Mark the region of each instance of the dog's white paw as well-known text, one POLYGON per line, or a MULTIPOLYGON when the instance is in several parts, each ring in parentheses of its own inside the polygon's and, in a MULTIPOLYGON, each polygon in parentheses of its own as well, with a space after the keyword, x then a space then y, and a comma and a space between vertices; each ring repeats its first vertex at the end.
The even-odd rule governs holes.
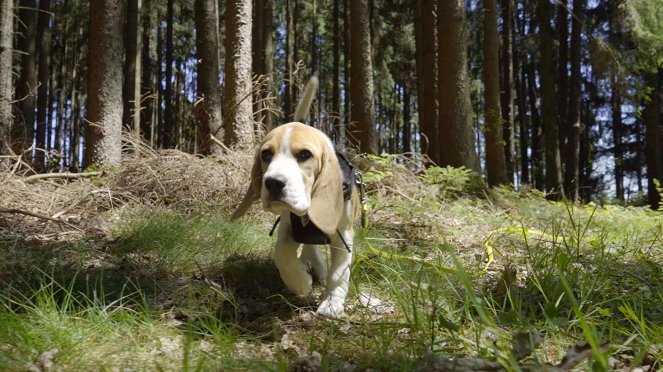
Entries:
POLYGON ((328 298, 324 300, 319 306, 316 312, 319 315, 331 318, 337 319, 341 317, 344 313, 344 305, 342 300, 335 300, 328 298))

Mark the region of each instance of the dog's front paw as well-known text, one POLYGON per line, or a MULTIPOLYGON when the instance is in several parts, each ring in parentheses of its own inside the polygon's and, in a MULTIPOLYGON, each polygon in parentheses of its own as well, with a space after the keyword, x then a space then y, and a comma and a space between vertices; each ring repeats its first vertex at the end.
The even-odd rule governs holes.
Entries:
POLYGON ((319 306, 316 312, 319 315, 335 319, 339 319, 344 313, 344 304, 342 300, 334 300, 330 298, 326 298, 328 299, 323 300, 319 306))
POLYGON ((312 278, 310 274, 304 272, 303 274, 296 277, 284 275, 282 278, 287 287, 291 292, 297 296, 302 297, 308 296, 312 290, 312 278))

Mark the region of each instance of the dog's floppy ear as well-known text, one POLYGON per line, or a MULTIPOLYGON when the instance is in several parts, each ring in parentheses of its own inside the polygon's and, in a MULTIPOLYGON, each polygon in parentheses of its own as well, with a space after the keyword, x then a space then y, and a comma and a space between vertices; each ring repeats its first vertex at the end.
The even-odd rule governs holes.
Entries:
POLYGON ((321 169, 312 187, 311 200, 311 205, 308 214, 312 222, 323 232, 329 236, 335 235, 343 213, 343 195, 341 173, 337 158, 334 152, 327 150, 322 153, 321 169))
POLYGON ((232 215, 230 219, 232 221, 244 215, 251 205, 256 201, 260 199, 262 183, 262 175, 260 153, 260 148, 257 148, 251 172, 251 180, 248 188, 241 202, 232 215))

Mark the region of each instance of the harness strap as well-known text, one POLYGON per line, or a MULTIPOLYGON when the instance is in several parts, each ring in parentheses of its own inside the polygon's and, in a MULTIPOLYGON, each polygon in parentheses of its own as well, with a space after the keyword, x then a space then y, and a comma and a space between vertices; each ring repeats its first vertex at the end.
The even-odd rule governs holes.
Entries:
MULTIPOLYGON (((293 237, 297 243, 308 244, 328 244, 331 242, 327 236, 310 221, 302 231, 301 228, 295 229, 296 221, 300 221, 298 225, 303 225, 300 217, 293 213, 290 213, 290 221, 293 226, 292 233, 293 237), (306 230, 312 230, 307 232, 306 230)), ((350 247, 343 237, 340 231, 336 230, 336 233, 345 247, 349 254, 353 252, 350 247)), ((281 216, 279 216, 269 232, 269 236, 274 236, 274 232, 276 228, 281 220, 281 216)))

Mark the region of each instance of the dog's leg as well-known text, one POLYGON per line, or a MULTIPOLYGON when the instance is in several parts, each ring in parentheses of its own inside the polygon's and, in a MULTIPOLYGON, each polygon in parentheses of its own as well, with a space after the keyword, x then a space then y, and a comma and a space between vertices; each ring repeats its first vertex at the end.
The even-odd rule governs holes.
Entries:
POLYGON ((352 248, 354 235, 352 228, 340 231, 343 240, 337 235, 331 239, 331 266, 327 278, 327 284, 323 299, 317 310, 318 314, 334 318, 340 317, 344 311, 344 304, 348 293, 351 270, 351 266, 354 252, 352 248), (348 252, 344 242, 349 246, 351 252, 348 252))
POLYGON ((308 272, 306 266, 297 258, 297 251, 300 245, 291 237, 289 218, 282 218, 275 247, 274 260, 284 283, 291 292, 298 296, 306 296, 311 292, 312 286, 312 277, 308 272))
POLYGON ((302 251, 299 258, 303 264, 312 268, 321 284, 325 285, 327 278, 327 267, 326 258, 320 246, 316 245, 303 245, 302 251))

